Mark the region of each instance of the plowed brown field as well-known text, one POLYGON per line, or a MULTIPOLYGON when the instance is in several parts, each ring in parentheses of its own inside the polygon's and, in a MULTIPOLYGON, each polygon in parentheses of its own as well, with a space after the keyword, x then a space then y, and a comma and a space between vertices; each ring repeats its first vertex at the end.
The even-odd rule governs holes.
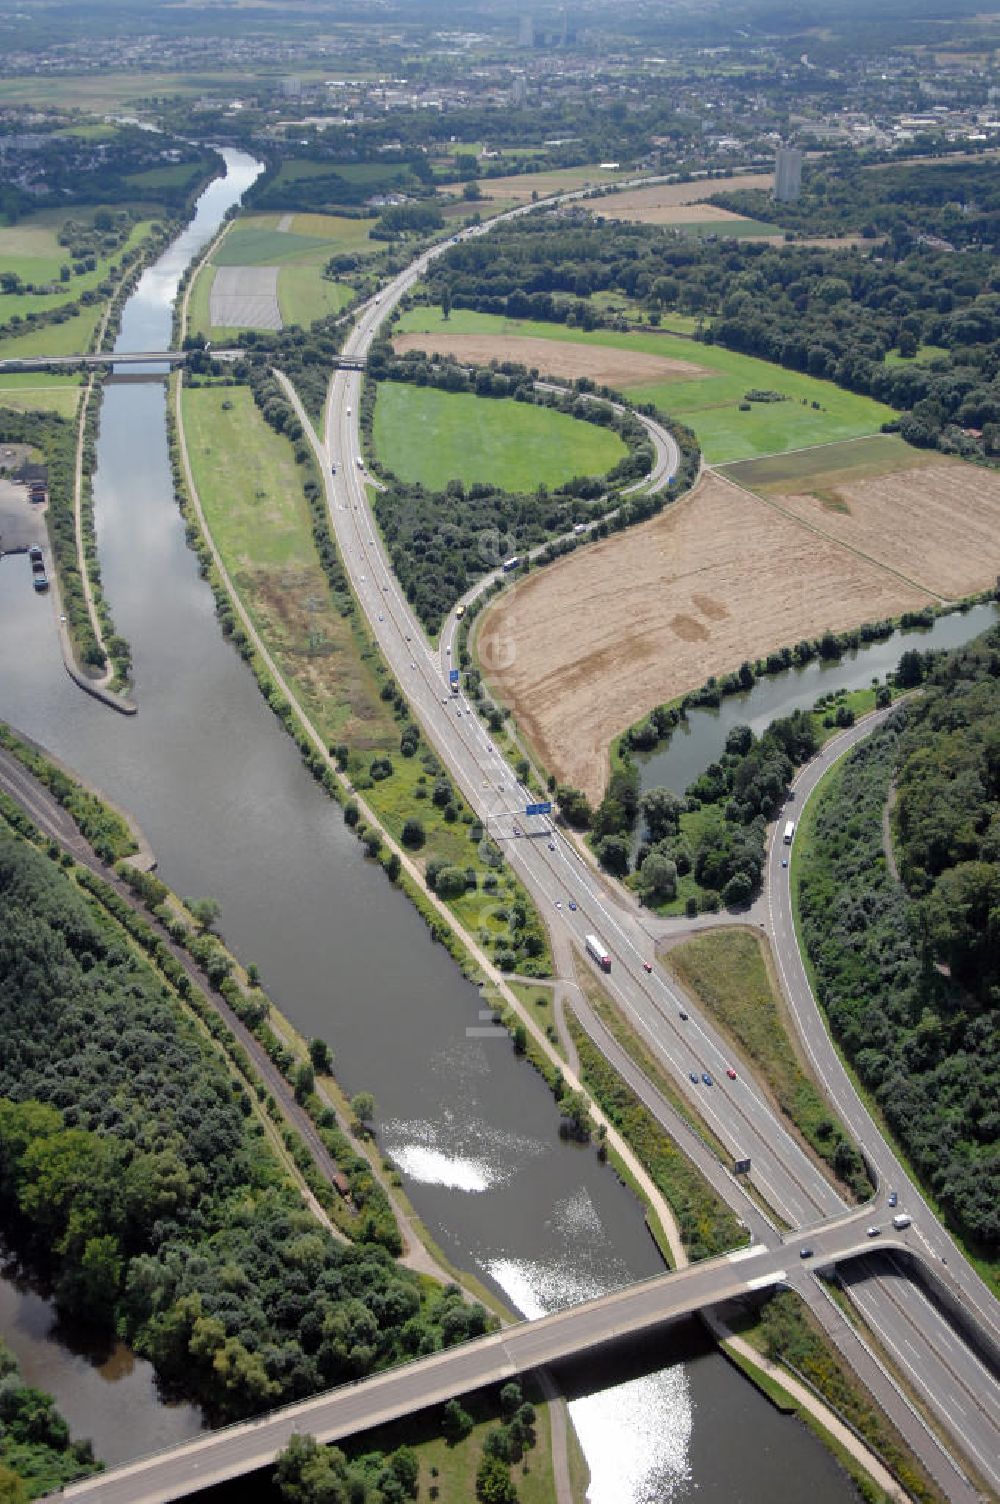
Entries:
POLYGON ((686 380, 714 374, 695 363, 622 348, 606 347, 528 336, 407 333, 393 338, 393 347, 398 354, 415 349, 481 364, 496 360, 517 362, 544 375, 563 376, 572 379, 586 377, 597 383, 617 387, 647 383, 673 378, 686 380))
POLYGON ((512 710, 548 770, 598 800, 606 783, 610 739, 653 707, 766 652, 801 639, 929 604, 930 595, 831 539, 823 538, 763 500, 709 474, 687 498, 646 524, 584 548, 504 593, 485 615, 476 641, 492 687, 512 710))

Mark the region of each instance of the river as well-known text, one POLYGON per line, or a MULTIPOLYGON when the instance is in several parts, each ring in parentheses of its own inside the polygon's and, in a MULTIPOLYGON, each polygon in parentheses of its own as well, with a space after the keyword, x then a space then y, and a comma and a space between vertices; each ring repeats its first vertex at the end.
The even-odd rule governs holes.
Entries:
POLYGON ((813 706, 819 697, 837 691, 864 688, 896 668, 903 653, 909 649, 954 648, 971 640, 998 619, 998 607, 991 602, 938 617, 927 629, 898 630, 884 640, 844 653, 840 659, 829 661, 815 659, 806 666, 757 679, 750 691, 725 697, 718 708, 698 707, 688 712, 687 719, 674 729, 670 740, 649 754, 633 753, 633 760, 639 771, 641 792, 662 785, 681 795, 708 766, 723 754, 728 733, 737 725, 748 725, 758 735, 775 719, 813 706))
MULTIPOLYGON (((214 895, 222 905, 221 931, 246 963, 255 962, 276 1003, 303 1033, 329 1040, 345 1087, 375 1092, 380 1142, 399 1164, 416 1210, 450 1259, 489 1283, 523 1314, 535 1315, 661 1270, 638 1203, 593 1152, 559 1139, 553 1101, 537 1074, 515 1058, 505 1034, 483 1029, 478 991, 464 980, 405 898, 371 865, 263 702, 246 667, 223 639, 173 501, 165 433, 163 384, 157 380, 106 388, 94 481, 95 513, 104 585, 118 628, 133 645, 138 716, 126 719, 81 693, 66 676, 59 656, 50 602, 31 593, 26 557, 0 562, 0 713, 135 815, 153 844, 164 880, 183 895, 214 895)), ((800 1423, 782 1417, 688 1326, 643 1349, 629 1375, 594 1362, 576 1368, 570 1408, 591 1470, 593 1504, 646 1504, 702 1498, 762 1504, 796 1504, 806 1494, 826 1504, 856 1499, 854 1488, 819 1442, 800 1423)), ((245 153, 226 151, 228 174, 204 193, 191 226, 142 278, 127 308, 117 349, 165 349, 178 275, 259 170, 245 153)), ((111 1396, 88 1427, 104 1457, 138 1455, 161 1443, 162 1407, 148 1383, 144 1402, 125 1416, 111 1396)), ((79 1355, 43 1333, 48 1358, 31 1371, 71 1416, 79 1355)), ((0 1307, 5 1336, 24 1359, 18 1317, 0 1307)), ((187 1410, 179 1429, 197 1423, 187 1410)))

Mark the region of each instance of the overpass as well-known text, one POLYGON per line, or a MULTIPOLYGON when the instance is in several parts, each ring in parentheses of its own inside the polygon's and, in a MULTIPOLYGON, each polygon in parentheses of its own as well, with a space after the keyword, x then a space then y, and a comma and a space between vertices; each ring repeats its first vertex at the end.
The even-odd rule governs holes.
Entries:
MULTIPOLYGON (((480 1388, 613 1344, 635 1339, 706 1307, 787 1283, 801 1263, 800 1248, 812 1249, 810 1268, 870 1255, 873 1247, 863 1232, 867 1214, 863 1209, 772 1249, 756 1245, 664 1275, 533 1321, 527 1321, 241 1423, 191 1439, 175 1447, 65 1487, 59 1498, 112 1504, 152 1504, 183 1498, 225 1481, 271 1466, 294 1434, 310 1433, 323 1443, 332 1443, 480 1388)), ((896 1237, 880 1239, 880 1249, 920 1256, 910 1241, 896 1237)))
MULTIPOLYGON (((108 366, 159 364, 174 366, 184 365, 194 350, 176 350, 165 351, 129 352, 97 352, 63 355, 25 356, 0 360, 0 372, 10 372, 55 369, 74 369, 81 366, 89 368, 108 366)), ((214 359, 233 361, 255 352, 239 347, 227 347, 204 351, 214 359)), ((365 363, 364 357, 345 357, 326 362, 336 368, 363 371, 365 363)))

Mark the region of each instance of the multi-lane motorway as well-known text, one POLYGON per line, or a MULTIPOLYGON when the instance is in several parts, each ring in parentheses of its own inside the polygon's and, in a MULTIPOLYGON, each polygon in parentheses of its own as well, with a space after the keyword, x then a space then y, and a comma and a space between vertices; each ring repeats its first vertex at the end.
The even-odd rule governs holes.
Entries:
MULTIPOLYGON (((358 425, 361 376, 342 369, 332 379, 325 426, 325 472, 332 522, 346 568, 382 650, 430 739, 468 802, 503 843, 509 862, 549 920, 582 952, 586 933, 598 933, 613 958, 606 988, 674 1076, 717 1137, 734 1156, 751 1158, 753 1183, 778 1215, 794 1227, 806 1226, 845 1210, 840 1194, 789 1133, 751 1079, 729 1079, 730 1054, 707 1018, 654 968, 651 942, 625 899, 613 901, 568 840, 548 828, 548 822, 523 816, 528 791, 521 788, 465 698, 448 693, 446 641, 441 655, 431 651, 396 582, 368 505, 358 425)), ((864 1282, 865 1317, 919 1395, 983 1478, 1000 1489, 1000 1409, 995 1381, 940 1314, 906 1281, 875 1278, 864 1282)), ((917 1236, 948 1261, 947 1270, 979 1323, 1000 1342, 1000 1307, 947 1238, 866 1115, 836 1061, 803 973, 788 908, 787 871, 772 848, 768 889, 776 953, 785 979, 793 976, 793 1006, 836 1108, 850 1124, 880 1175, 883 1192, 891 1186, 900 1192, 900 1204, 913 1214, 917 1236)), ((438 248, 421 256, 362 311, 344 346, 344 356, 363 358, 388 310, 417 282, 438 248)), ((885 1226, 889 1215, 881 1199, 872 1224, 885 1226)), ((813 770, 800 781, 799 802, 819 770, 813 770)), ((866 730, 860 726, 839 744, 843 748, 866 730)), ((486 233, 483 226, 462 233, 486 233)))

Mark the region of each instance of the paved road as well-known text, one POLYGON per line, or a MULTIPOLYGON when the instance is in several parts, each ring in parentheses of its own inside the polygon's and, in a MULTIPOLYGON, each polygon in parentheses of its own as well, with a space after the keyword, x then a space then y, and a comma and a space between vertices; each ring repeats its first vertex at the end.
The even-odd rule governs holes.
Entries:
MULTIPOLYGON (((678 1271, 398 1367, 354 1385, 348 1385, 248 1423, 200 1436, 168 1452, 134 1462, 65 1489, 61 1497, 74 1500, 99 1500, 101 1504, 146 1504, 185 1497, 212 1485, 269 1466, 295 1433, 307 1432, 323 1442, 334 1441, 475 1390, 598 1348, 604 1344, 637 1337, 701 1308, 785 1283, 790 1260, 799 1262, 795 1247, 751 1248, 678 1271)), ((858 1214, 812 1238, 815 1259, 829 1264, 862 1256, 869 1251, 858 1214)))
MULTIPOLYGON (((394 578, 367 503, 357 418, 361 387, 359 374, 339 369, 332 380, 325 433, 328 458, 338 466, 335 475, 326 467, 328 501, 339 548, 380 646, 437 751, 468 802, 479 813, 543 911, 584 954, 586 933, 598 934, 614 958, 605 985, 643 1039, 667 1066, 715 1135, 734 1157, 750 1157, 754 1183, 771 1207, 792 1226, 804 1227, 843 1212, 844 1204, 838 1192, 796 1142, 750 1079, 729 1080, 730 1052, 708 1019, 662 973, 645 971, 654 950, 638 916, 609 898, 603 884, 569 843, 550 828, 547 820, 523 816, 528 791, 519 786, 464 696, 448 694, 445 661, 431 651, 394 578)), ((974 1411, 956 1424, 946 1400, 955 1379, 939 1356, 946 1340, 955 1340, 946 1321, 923 1314, 919 1327, 874 1281, 872 1288, 879 1333, 891 1335, 893 1352, 913 1352, 913 1386, 977 1465, 1000 1456, 1000 1428, 995 1386, 984 1393, 974 1411)), ((387 310, 417 282, 439 247, 421 256, 362 311, 344 346, 345 356, 363 358, 387 310)), ((934 1218, 911 1184, 896 1176, 904 1193, 899 1205, 912 1213, 921 1237, 934 1218)), ((976 1371, 975 1356, 960 1342, 956 1361, 972 1385, 976 1371)), ((786 968, 798 955, 793 936, 780 935, 775 946, 786 968)), ((986 1291, 976 1307, 995 1326, 997 1305, 986 1291)), ((995 1460, 984 1471, 1000 1487, 1000 1467, 995 1460)), ((949 1487, 954 1498, 962 1491, 958 1473, 952 1472, 949 1487)), ((868 1153, 878 1136, 873 1130, 861 1138, 868 1153)), ((486 233, 481 226, 465 234, 486 233)))

